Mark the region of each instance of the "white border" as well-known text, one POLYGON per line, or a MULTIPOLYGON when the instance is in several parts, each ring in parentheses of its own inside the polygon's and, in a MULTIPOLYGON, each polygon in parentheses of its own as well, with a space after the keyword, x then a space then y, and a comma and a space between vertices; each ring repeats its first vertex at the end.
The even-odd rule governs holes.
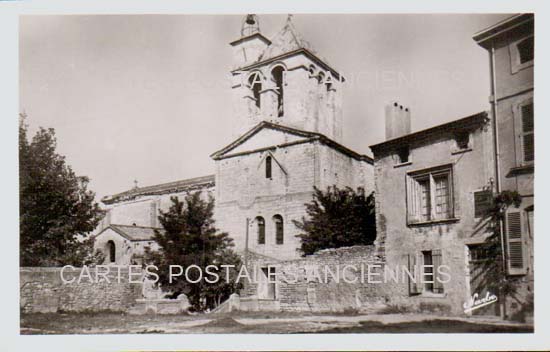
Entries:
POLYGON ((550 257, 545 253, 550 247, 550 235, 545 234, 544 229, 550 226, 550 217, 541 215, 550 207, 538 200, 545 199, 549 189, 547 184, 537 181, 550 179, 547 157, 544 152, 550 149, 550 138, 541 138, 546 131, 550 131, 549 121, 550 111, 548 104, 542 104, 550 95, 548 84, 550 58, 548 49, 550 28, 548 10, 543 1, 446 1, 394 1, 360 2, 336 0, 328 1, 313 0, 300 2, 285 0, 268 2, 248 1, 201 2, 165 1, 95 1, 0 1, 0 44, 2 48, 0 59, 0 127, 1 158, 4 171, 1 175, 2 199, 0 211, 3 228, 3 250, 0 257, 5 281, 1 291, 0 344, 5 351, 67 351, 164 350, 184 349, 189 350, 307 350, 367 350, 421 349, 426 350, 473 349, 477 350, 550 349, 549 319, 550 313, 548 274, 550 257), (23 14, 41 14, 174 13, 251 13, 431 13, 496 13, 535 12, 536 32, 536 85, 535 100, 542 102, 535 105, 537 132, 536 147, 538 164, 536 168, 537 214, 535 221, 537 237, 535 241, 535 288, 535 334, 416 334, 398 335, 394 334, 270 335, 105 335, 19 336, 18 234, 17 147, 18 85, 18 15, 23 14))

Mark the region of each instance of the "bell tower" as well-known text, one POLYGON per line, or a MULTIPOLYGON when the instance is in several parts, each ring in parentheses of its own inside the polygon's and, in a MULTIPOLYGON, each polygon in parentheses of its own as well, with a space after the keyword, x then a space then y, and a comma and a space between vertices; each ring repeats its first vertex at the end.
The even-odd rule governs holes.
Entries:
POLYGON ((292 15, 289 15, 283 28, 270 40, 261 34, 258 16, 250 14, 243 17, 241 29, 241 38, 230 43, 234 51, 234 68, 232 74, 233 103, 236 115, 236 122, 233 137, 238 137, 260 122, 265 121, 306 131, 320 133, 338 142, 342 139, 341 85, 345 79, 314 51, 309 43, 298 34, 292 22, 292 15))
POLYGON ((254 14, 248 14, 243 18, 241 26, 241 37, 238 39, 230 43, 234 51, 233 58, 234 56, 234 68, 238 68, 257 61, 262 53, 271 42, 264 36, 260 33, 260 25, 258 16, 254 14))

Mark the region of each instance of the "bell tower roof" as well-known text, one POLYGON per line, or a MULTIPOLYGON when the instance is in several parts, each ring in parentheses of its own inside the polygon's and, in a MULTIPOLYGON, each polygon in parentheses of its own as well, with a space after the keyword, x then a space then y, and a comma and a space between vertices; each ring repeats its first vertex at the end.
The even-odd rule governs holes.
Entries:
MULTIPOLYGON (((312 60, 316 62, 326 70, 330 71, 339 80, 341 75, 329 64, 327 60, 318 54, 314 49, 311 44, 300 35, 293 24, 293 15, 289 14, 285 24, 281 30, 270 41, 259 32, 259 22, 257 22, 257 16, 249 20, 254 20, 258 27, 258 31, 254 33, 254 29, 248 29, 252 34, 231 43, 233 45, 258 34, 266 42, 267 46, 264 51, 260 54, 255 62, 250 63, 245 66, 237 68, 235 71, 243 69, 244 70, 256 67, 266 63, 301 53, 307 56, 312 60)), ((245 27, 248 15, 243 22, 243 31, 245 27)), ((344 81, 342 76, 342 81, 344 81)))
POLYGON ((313 52, 311 44, 305 40, 303 38, 297 31, 292 22, 292 15, 289 14, 284 27, 272 38, 272 43, 264 52, 260 58, 260 61, 269 59, 290 52, 301 49, 306 49, 313 52))
POLYGON ((241 32, 241 36, 239 39, 235 40, 230 43, 231 46, 235 46, 248 41, 256 39, 263 41, 266 45, 270 45, 271 41, 261 34, 260 29, 260 24, 258 16, 255 14, 248 14, 242 19, 241 32))

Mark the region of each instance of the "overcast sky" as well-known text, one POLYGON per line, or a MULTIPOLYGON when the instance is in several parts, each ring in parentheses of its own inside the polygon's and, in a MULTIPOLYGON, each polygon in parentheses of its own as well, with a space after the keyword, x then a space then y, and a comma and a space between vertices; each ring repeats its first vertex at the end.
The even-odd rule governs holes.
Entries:
MULTIPOLYGON (((134 178, 143 186, 215 173, 214 164, 208 155, 231 142, 232 111, 229 72, 232 66, 232 51, 228 43, 240 36, 241 16, 126 15, 119 16, 20 16, 20 109, 27 114, 32 134, 38 126, 55 128, 58 139, 58 152, 64 155, 77 174, 90 176, 92 188, 99 198, 132 188, 134 178)), ((343 95, 344 115, 343 144, 360 153, 372 155, 368 146, 384 140, 384 105, 395 99, 412 110, 412 131, 422 129, 489 109, 489 69, 488 54, 472 40, 472 34, 510 15, 295 15, 292 20, 299 33, 312 44, 313 48, 348 79, 343 95)), ((260 15, 261 32, 270 39, 284 24, 287 15, 260 15)))

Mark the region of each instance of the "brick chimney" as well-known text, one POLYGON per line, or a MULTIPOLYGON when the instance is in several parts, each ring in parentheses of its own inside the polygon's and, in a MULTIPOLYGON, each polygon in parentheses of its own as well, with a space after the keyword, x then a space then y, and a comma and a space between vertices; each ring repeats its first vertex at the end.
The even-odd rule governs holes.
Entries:
POLYGON ((401 105, 397 102, 393 102, 385 106, 386 140, 388 140, 403 136, 409 134, 411 131, 411 126, 410 109, 401 105))

